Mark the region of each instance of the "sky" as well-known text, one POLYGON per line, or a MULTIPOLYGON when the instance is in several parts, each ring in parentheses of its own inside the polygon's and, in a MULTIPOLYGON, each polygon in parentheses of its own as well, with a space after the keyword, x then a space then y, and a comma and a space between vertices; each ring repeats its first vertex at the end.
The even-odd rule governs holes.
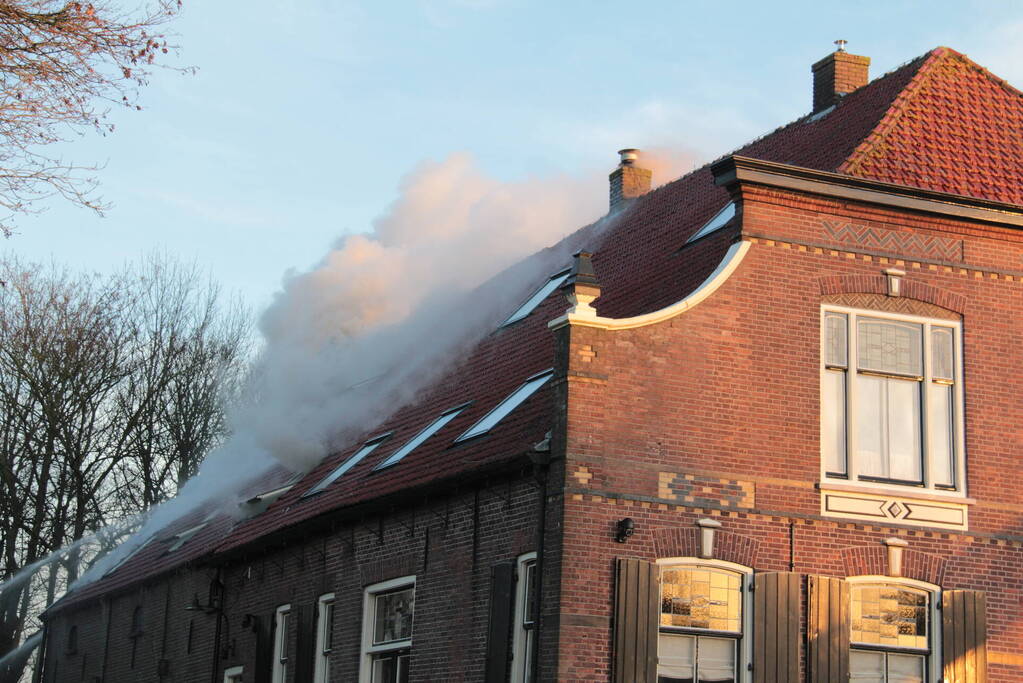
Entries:
MULTIPOLYGON (((343 236, 372 231, 402 192, 403 184, 426 165, 465 159, 490 182, 528 188, 566 177, 599 185, 593 197, 606 197, 606 178, 622 147, 670 149, 686 159, 706 162, 809 111, 811 99, 810 64, 834 50, 834 39, 848 39, 848 52, 870 56, 873 78, 939 45, 954 47, 1019 87, 1023 85, 1023 5, 1014 1, 727 2, 655 1, 625 3, 596 0, 413 0, 392 2, 331 0, 187 0, 171 28, 181 49, 173 64, 198 67, 194 74, 157 70, 141 97, 142 111, 116 110, 110 114, 117 130, 105 137, 87 133, 59 150, 67 160, 102 164, 100 195, 114 206, 103 218, 53 199, 43 214, 20 219, 17 235, 0 241, 0 253, 106 273, 155 250, 199 265, 258 312, 273 301, 286 275, 310 270, 343 236)), ((594 203, 593 219, 607 208, 594 203)))

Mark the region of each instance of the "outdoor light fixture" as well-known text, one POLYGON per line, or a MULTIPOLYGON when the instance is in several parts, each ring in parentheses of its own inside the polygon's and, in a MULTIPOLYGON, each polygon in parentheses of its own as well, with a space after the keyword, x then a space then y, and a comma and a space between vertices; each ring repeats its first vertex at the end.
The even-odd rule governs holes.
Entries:
POLYGON ((635 527, 635 521, 631 518, 625 518, 618 521, 616 525, 616 529, 615 540, 620 543, 624 543, 627 538, 631 537, 634 533, 635 527))

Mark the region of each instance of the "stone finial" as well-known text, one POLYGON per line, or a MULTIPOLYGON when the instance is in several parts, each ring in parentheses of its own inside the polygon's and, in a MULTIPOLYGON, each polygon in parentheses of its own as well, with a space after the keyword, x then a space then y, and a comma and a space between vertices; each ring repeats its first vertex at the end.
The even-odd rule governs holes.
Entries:
POLYGON ((570 314, 596 316, 596 311, 590 304, 601 295, 601 288, 594 271, 591 259, 592 253, 582 251, 575 253, 572 269, 569 276, 561 287, 571 307, 570 314))

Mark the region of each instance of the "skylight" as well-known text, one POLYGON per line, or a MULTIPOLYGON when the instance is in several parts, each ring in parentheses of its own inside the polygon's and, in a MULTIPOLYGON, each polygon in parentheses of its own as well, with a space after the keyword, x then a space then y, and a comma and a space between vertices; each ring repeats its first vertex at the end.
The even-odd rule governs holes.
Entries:
POLYGON ((717 213, 691 237, 687 240, 686 244, 693 242, 721 228, 736 215, 736 207, 734 202, 730 202, 717 213))
POLYGON ((468 404, 463 404, 447 411, 440 416, 403 446, 375 467, 374 471, 380 470, 393 465, 397 463, 412 451, 441 429, 459 414, 468 404))
POLYGON ((528 379, 511 394, 502 401, 458 438, 456 442, 463 441, 486 433, 527 399, 548 381, 553 374, 553 370, 547 370, 528 379))
POLYGON ((318 493, 325 489, 351 469, 372 452, 392 434, 389 432, 370 439, 355 453, 347 459, 302 496, 305 497, 310 496, 318 493))
POLYGON ((168 552, 173 552, 179 549, 206 526, 207 526, 207 521, 172 536, 172 540, 174 541, 168 549, 168 552))
POLYGON ((551 276, 547 282, 542 286, 526 301, 507 319, 501 325, 506 326, 526 317, 543 301, 568 278, 571 271, 567 269, 551 276))
POLYGON ((144 541, 133 549, 128 552, 103 574, 104 577, 108 576, 113 573, 128 561, 140 552, 154 540, 155 535, 149 537, 144 541))

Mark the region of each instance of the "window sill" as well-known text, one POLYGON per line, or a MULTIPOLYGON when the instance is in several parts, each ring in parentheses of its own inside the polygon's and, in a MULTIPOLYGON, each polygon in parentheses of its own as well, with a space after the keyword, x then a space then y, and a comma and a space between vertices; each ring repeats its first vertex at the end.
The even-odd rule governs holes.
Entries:
POLYGON ((968 505, 976 504, 976 499, 967 497, 956 491, 941 492, 909 486, 878 484, 869 486, 860 484, 852 484, 835 481, 825 481, 814 484, 818 490, 824 490, 881 495, 892 495, 901 498, 923 500, 938 502, 953 502, 968 505))
POLYGON ((820 492, 821 515, 825 517, 854 520, 882 525, 899 524, 921 527, 962 530, 968 530, 968 510, 975 500, 958 495, 944 495, 935 492, 901 488, 897 486, 877 487, 843 483, 819 482, 816 487, 820 492))

